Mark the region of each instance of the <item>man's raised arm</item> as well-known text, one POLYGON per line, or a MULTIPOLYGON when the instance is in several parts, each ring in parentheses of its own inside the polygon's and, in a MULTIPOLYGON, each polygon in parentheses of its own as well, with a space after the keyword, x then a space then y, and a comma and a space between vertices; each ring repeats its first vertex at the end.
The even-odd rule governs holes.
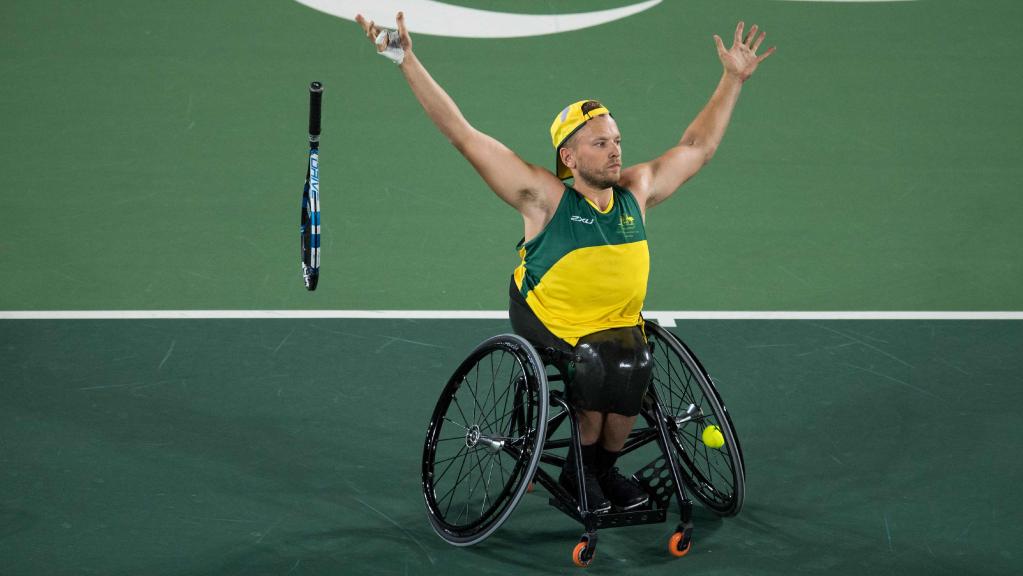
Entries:
MULTIPOLYGON (((411 89, 429 117, 441 132, 472 165, 493 191, 525 216, 546 210, 546 200, 553 191, 561 192, 561 183, 551 172, 526 162, 497 140, 477 130, 466 120, 453 100, 431 76, 413 52, 411 39, 406 28, 403 12, 397 14, 398 33, 404 56, 400 67, 411 89)), ((383 29, 359 14, 356 20, 382 53, 387 47, 387 39, 377 45, 377 39, 383 29)))
POLYGON ((678 144, 653 161, 633 166, 623 172, 623 185, 631 186, 634 193, 641 197, 648 208, 665 200, 685 182, 697 173, 713 156, 724 135, 744 82, 753 74, 759 64, 774 52, 774 46, 758 57, 756 53, 767 34, 762 32, 757 36, 758 26, 752 26, 747 37, 743 38, 744 22, 739 22, 736 28, 732 48, 726 49, 720 37, 713 35, 724 71, 719 83, 709 101, 684 132, 678 144))

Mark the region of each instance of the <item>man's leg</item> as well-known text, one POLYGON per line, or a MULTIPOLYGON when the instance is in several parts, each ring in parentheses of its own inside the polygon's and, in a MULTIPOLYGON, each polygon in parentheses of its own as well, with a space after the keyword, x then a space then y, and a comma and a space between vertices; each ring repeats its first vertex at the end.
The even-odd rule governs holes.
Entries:
MULTIPOLYGON (((623 476, 615 465, 641 409, 642 400, 649 383, 653 363, 649 347, 639 326, 605 330, 582 337, 574 349, 581 360, 577 365, 576 382, 585 381, 589 386, 586 392, 590 408, 603 407, 602 425, 596 448, 595 471, 604 493, 614 505, 626 510, 634 509, 648 502, 649 497, 636 480, 623 476)), ((592 440, 591 430, 587 430, 584 441, 592 440)))
POLYGON ((628 416, 615 413, 609 413, 605 415, 600 444, 596 451, 596 471, 605 493, 616 506, 628 510, 641 506, 649 500, 649 496, 642 490, 634 480, 623 476, 615 465, 620 453, 626 442, 638 415, 628 416))
MULTIPOLYGON (((601 412, 582 410, 578 410, 577 414, 579 423, 579 429, 580 443, 584 446, 592 445, 598 442, 601 438, 606 427, 605 422, 605 415, 601 412)), ((619 416, 617 415, 609 414, 609 416, 619 416)))
POLYGON ((624 445, 633 427, 638 415, 629 416, 613 413, 608 413, 604 419, 601 435, 601 442, 604 449, 615 453, 620 452, 624 445))
POLYGON ((581 338, 574 349, 577 358, 575 375, 572 383, 570 400, 577 406, 584 406, 591 410, 579 412, 581 442, 593 456, 586 464, 594 463, 592 469, 600 483, 602 492, 618 507, 628 510, 641 506, 648 501, 648 496, 634 479, 623 476, 615 465, 640 411, 643 396, 649 383, 652 360, 643 332, 637 327, 611 329, 593 333, 581 338))
POLYGON ((601 486, 602 493, 616 505, 626 510, 635 508, 648 502, 648 495, 632 480, 623 476, 615 466, 620 452, 628 438, 638 415, 628 416, 615 413, 605 413, 580 410, 578 414, 580 442, 582 446, 583 463, 587 470, 593 472, 601 486))

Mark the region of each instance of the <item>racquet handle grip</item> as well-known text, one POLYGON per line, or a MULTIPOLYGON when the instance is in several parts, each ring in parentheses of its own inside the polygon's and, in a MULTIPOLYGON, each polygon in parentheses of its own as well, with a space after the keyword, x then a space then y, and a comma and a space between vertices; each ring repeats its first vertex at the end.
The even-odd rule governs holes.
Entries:
POLYGON ((322 101, 323 87, 320 82, 312 82, 309 87, 310 95, 309 137, 318 137, 321 132, 321 105, 322 101))

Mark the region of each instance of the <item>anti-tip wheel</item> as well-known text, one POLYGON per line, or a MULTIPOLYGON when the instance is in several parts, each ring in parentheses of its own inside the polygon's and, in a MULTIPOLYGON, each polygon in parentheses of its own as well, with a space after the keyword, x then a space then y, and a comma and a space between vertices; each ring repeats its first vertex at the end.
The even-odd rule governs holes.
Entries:
POLYGON ((668 544, 668 549, 671 554, 676 557, 683 557, 690 551, 692 543, 691 536, 681 532, 675 532, 670 538, 668 544))
POLYGON ((595 554, 595 546, 591 546, 589 542, 584 539, 578 543, 573 550, 572 556, 573 562, 576 566, 584 568, 589 566, 591 563, 595 554))

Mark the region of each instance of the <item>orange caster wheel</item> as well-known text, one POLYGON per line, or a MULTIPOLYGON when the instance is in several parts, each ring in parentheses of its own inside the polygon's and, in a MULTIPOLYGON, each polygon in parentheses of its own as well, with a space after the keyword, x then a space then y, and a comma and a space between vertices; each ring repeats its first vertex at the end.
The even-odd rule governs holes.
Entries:
POLYGON ((676 532, 670 537, 668 544, 669 552, 676 557, 683 557, 690 551, 692 542, 690 533, 676 532))
POLYGON ((595 554, 595 544, 592 546, 588 539, 584 539, 577 544, 573 550, 572 556, 573 562, 576 566, 585 568, 589 566, 592 561, 595 554))

